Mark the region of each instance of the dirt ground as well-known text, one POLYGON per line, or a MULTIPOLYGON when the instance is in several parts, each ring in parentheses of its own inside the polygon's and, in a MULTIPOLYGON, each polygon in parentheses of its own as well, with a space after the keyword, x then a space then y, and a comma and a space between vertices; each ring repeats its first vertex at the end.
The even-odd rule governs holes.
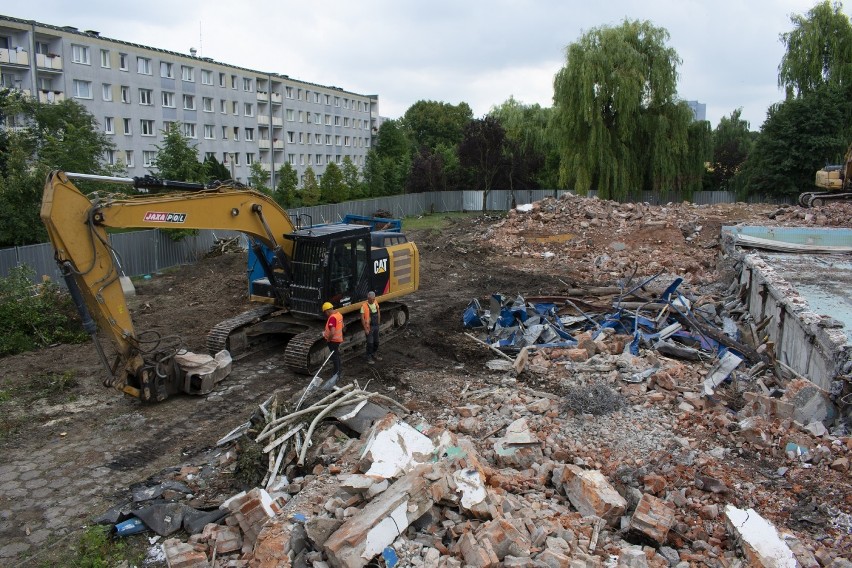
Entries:
MULTIPOLYGON (((7 400, 0 407, 5 435, 0 438, 0 564, 16 557, 20 561, 59 557, 75 532, 93 516, 106 510, 126 487, 168 467, 178 466, 212 447, 221 436, 245 420, 270 393, 279 389, 295 393, 308 382, 280 365, 276 353, 265 352, 234 363, 235 373, 207 397, 174 396, 164 403, 148 406, 100 385, 104 375, 91 343, 79 345, 61 345, 0 360, 0 390, 19 392, 39 378, 65 376, 73 380, 42 397, 7 400), (23 511, 12 508, 15 501, 26 497, 4 484, 2 464, 24 464, 30 461, 63 474, 48 478, 42 495, 23 511), (83 480, 82 500, 68 495, 75 485, 62 479, 83 480), (45 531, 40 543, 28 537, 40 530, 45 531), (3 543, 20 543, 17 548, 7 548, 4 561, 3 543), (59 507, 63 515, 48 514, 59 507)), ((456 405, 455 394, 467 383, 476 382, 491 354, 464 336, 460 316, 471 298, 486 298, 489 294, 558 295, 579 283, 605 286, 616 280, 667 270, 673 274, 702 274, 699 284, 712 287, 719 275, 713 270, 719 253, 719 229, 724 223, 765 222, 779 207, 736 205, 689 210, 702 226, 697 238, 688 240, 680 226, 637 225, 616 235, 607 223, 583 227, 581 238, 555 244, 541 238, 564 233, 557 207, 536 231, 527 228, 523 244, 510 239, 513 216, 498 214, 448 220, 444 229, 408 231, 409 239, 417 243, 421 256, 421 289, 407 300, 412 318, 406 332, 382 346, 384 361, 371 368, 358 359, 345 362, 346 375, 369 381, 370 389, 394 397, 428 418, 456 405), (600 270, 602 253, 613 259, 613 240, 624 244, 636 257, 600 270), (686 271, 675 263, 687 258, 696 267, 686 271), (652 268, 643 258, 654 258, 661 263, 652 268), (556 258, 542 253, 556 249, 556 258)), ((137 295, 130 303, 137 330, 154 330, 165 335, 180 334, 189 350, 204 352, 204 336, 215 323, 246 310, 245 254, 233 252, 136 281, 137 295)), ((833 507, 852 513, 847 486, 832 486, 824 494, 833 507)), ((744 457, 730 467, 736 472, 781 467, 760 456, 744 457)), ((702 425, 691 436, 711 435, 702 425)))

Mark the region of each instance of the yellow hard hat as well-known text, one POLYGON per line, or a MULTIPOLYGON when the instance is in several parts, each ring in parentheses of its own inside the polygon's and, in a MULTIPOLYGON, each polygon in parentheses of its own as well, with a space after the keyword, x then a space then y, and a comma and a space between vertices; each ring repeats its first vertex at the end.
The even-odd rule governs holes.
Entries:
POLYGON ((331 310, 333 309, 333 305, 329 302, 325 302, 322 306, 322 311, 331 310))

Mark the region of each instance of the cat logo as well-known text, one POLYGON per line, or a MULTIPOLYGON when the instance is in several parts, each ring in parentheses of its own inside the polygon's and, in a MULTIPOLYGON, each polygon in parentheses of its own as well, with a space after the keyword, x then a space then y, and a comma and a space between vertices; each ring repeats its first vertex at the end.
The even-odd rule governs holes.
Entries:
POLYGON ((387 272, 387 263, 388 259, 386 258, 384 259, 379 259, 374 262, 374 274, 379 274, 387 272))

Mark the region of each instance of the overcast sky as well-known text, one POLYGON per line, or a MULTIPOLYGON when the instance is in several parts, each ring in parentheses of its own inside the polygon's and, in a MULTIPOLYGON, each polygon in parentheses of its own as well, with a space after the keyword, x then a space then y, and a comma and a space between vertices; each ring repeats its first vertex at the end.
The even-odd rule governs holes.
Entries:
POLYGON ((790 13, 806 13, 817 0, 428 0, 271 1, 249 0, 151 0, 117 3, 113 0, 31 0, 4 4, 1 14, 61 26, 98 30, 103 36, 185 53, 195 46, 203 57, 262 71, 276 72, 310 82, 335 86, 362 94, 379 94, 381 115, 396 119, 421 98, 452 103, 467 102, 478 118, 511 96, 525 103, 552 104, 553 77, 564 63, 565 47, 594 27, 620 24, 625 18, 647 20, 670 31, 670 44, 680 55, 678 96, 707 104, 707 118, 714 127, 721 118, 740 106, 753 131, 760 129, 769 106, 783 97, 777 86, 777 68, 784 50, 778 35, 791 29, 790 13))

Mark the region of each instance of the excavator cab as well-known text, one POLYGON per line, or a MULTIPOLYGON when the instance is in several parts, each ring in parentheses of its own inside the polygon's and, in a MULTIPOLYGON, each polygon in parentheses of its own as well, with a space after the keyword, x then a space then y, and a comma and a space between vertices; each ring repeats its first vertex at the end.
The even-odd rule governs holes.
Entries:
POLYGON ((355 225, 324 225, 296 231, 284 237, 293 242, 293 256, 291 260, 293 278, 290 288, 290 310, 298 314, 316 316, 322 315, 321 305, 327 301, 338 307, 344 307, 365 300, 372 286, 369 270, 371 253, 370 232, 368 227, 355 225))

